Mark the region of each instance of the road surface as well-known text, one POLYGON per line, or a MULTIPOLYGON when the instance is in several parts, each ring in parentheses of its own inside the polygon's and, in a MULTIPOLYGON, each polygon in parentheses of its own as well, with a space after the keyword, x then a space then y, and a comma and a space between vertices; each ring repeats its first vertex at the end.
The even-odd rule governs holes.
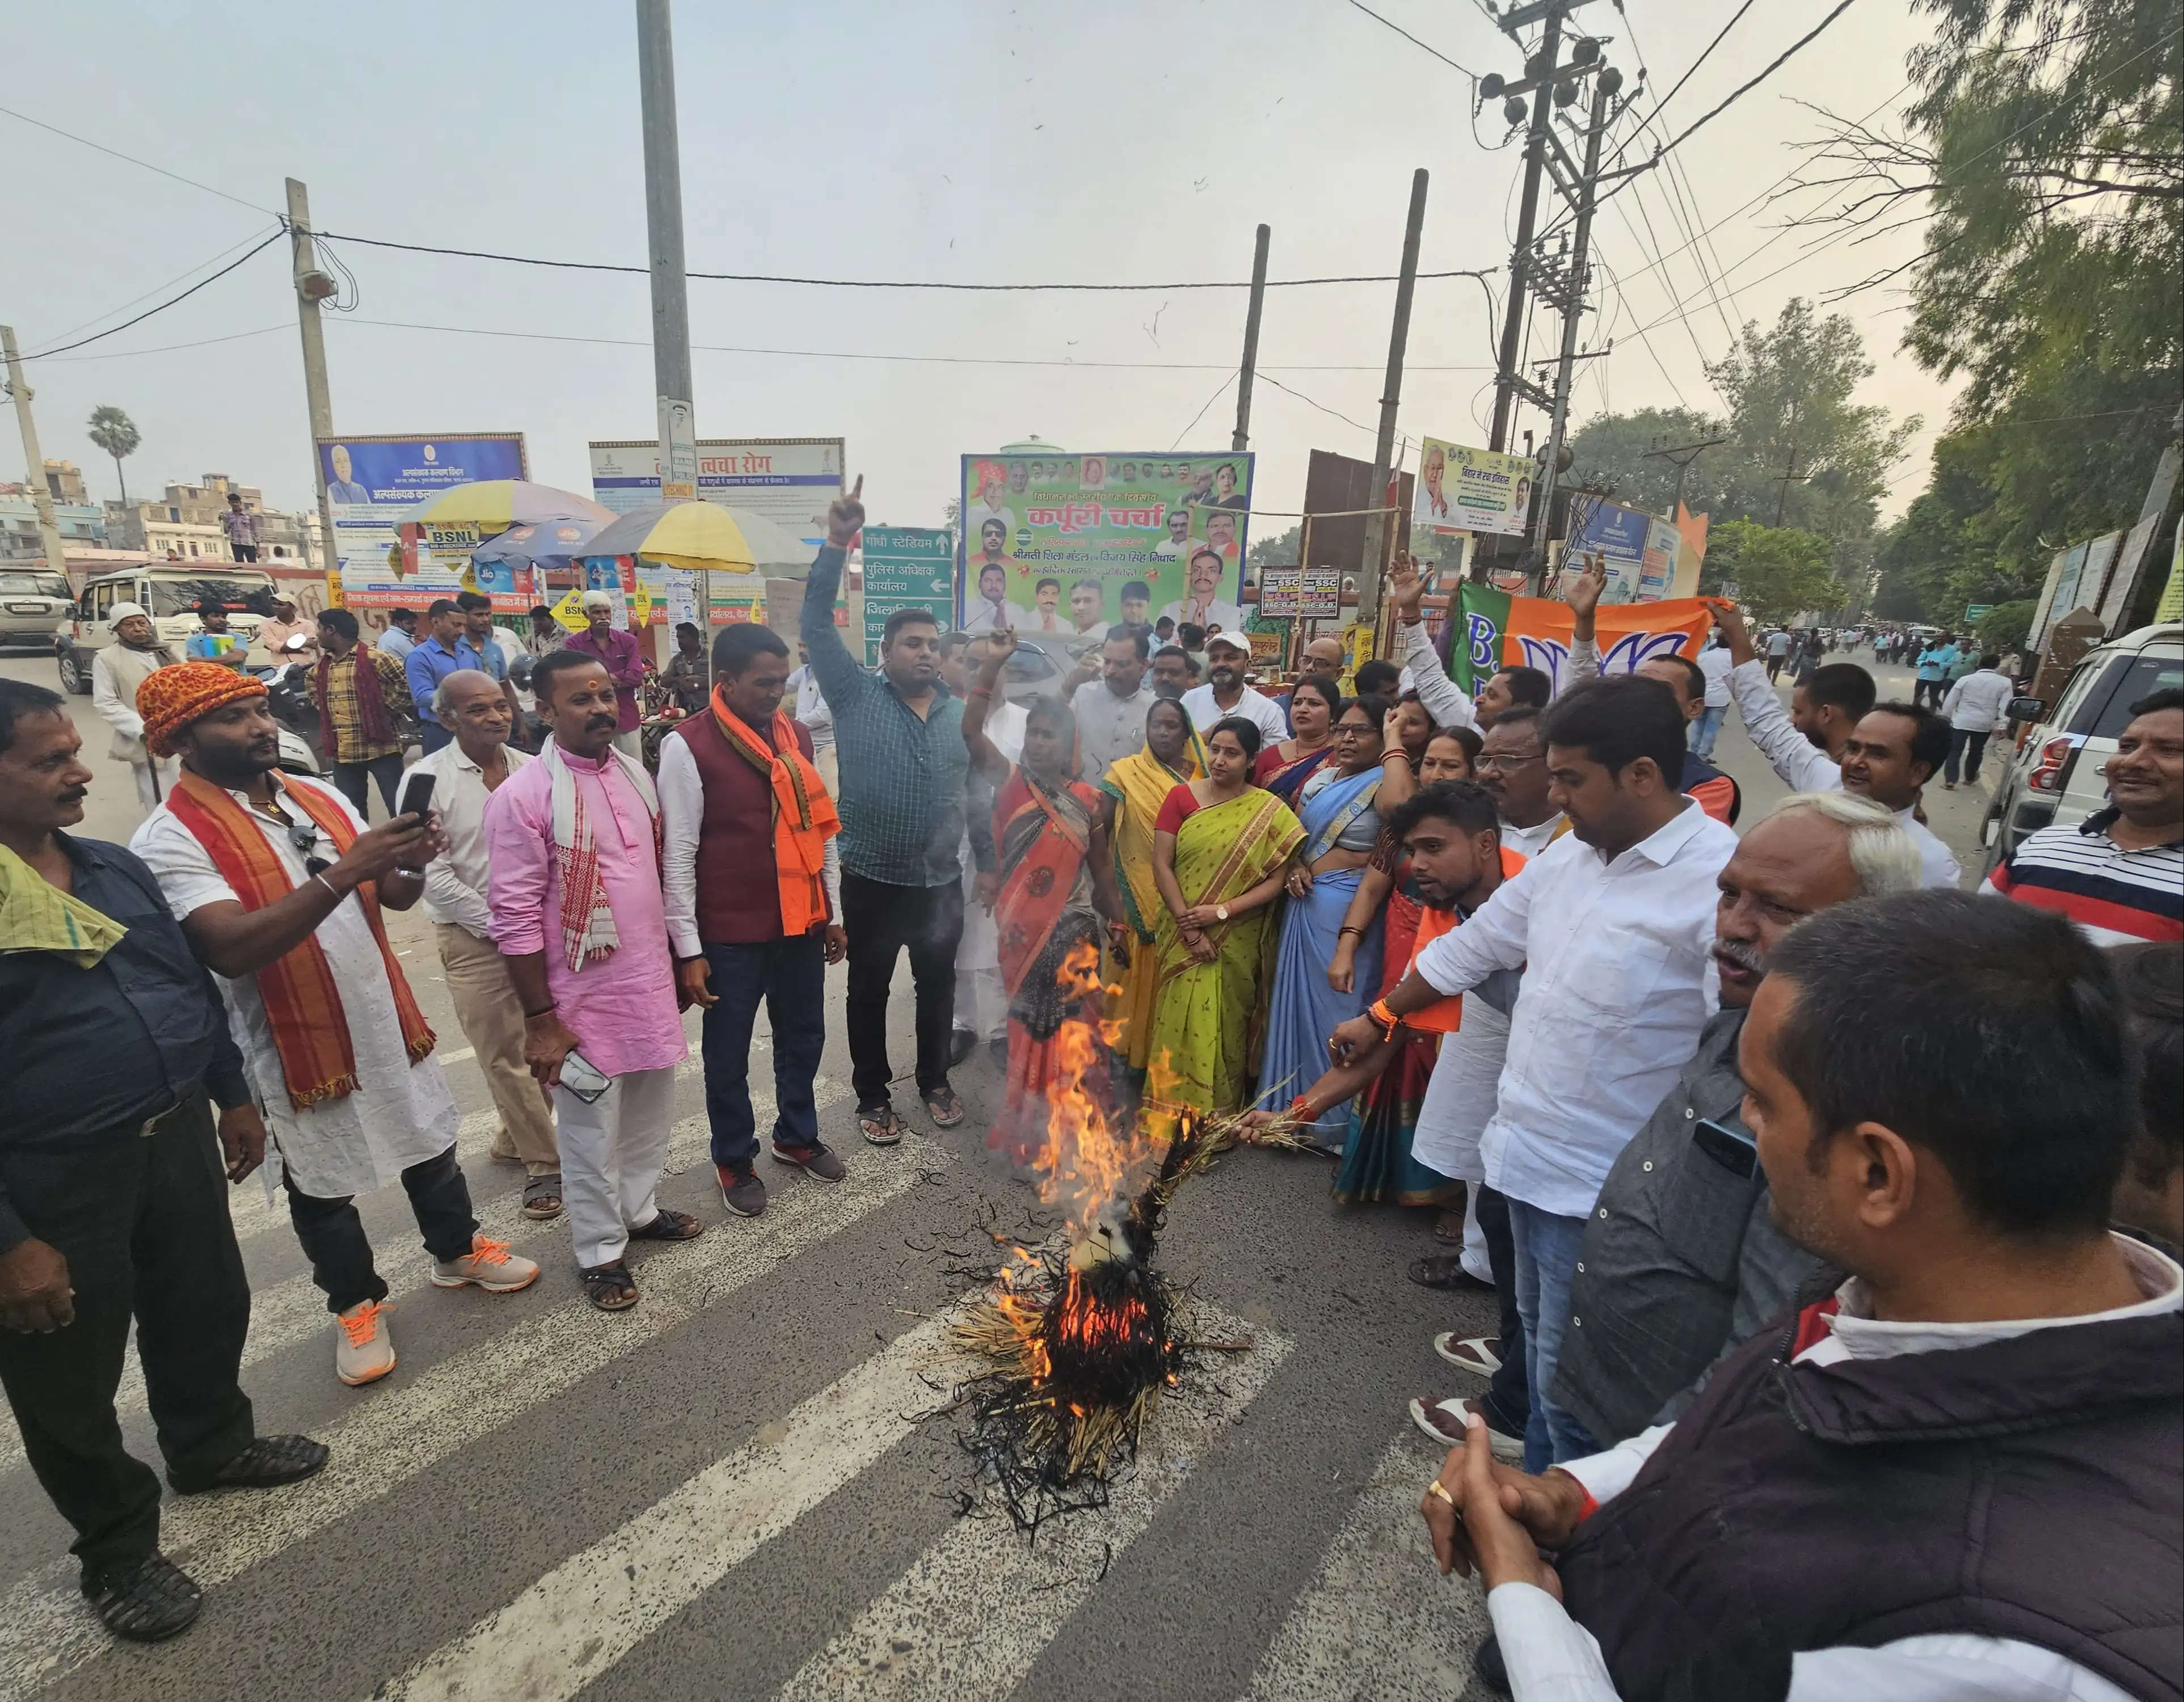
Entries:
MULTIPOLYGON (((1447 1702, 1465 1694, 1485 1613, 1475 1586, 1435 1573, 1415 1504, 1440 1455, 1408 1423, 1406 1399, 1468 1387, 1429 1348, 1435 1331, 1491 1333, 1491 1299, 1420 1290, 1402 1272, 1429 1245, 1429 1214, 1332 1205, 1325 1162, 1260 1152, 1234 1154, 1181 1191, 1161 1247, 1167 1269, 1194 1288, 1205 1332, 1251 1343, 1190 1378, 1148 1427, 1138 1469, 1106 1509, 1048 1525, 1030 1544, 975 1493, 947 1398, 946 1321, 960 1297, 949 1258, 984 1218, 1034 1234, 1030 1191, 988 1164, 983 1146, 1000 1080, 983 1059, 958 1074, 968 1121, 879 1152, 855 1136, 835 971, 820 1094, 823 1127, 850 1171, 831 1188, 764 1163, 774 1203, 758 1220, 727 1219, 710 1177, 695 1054, 679 1081, 665 1203, 698 1213, 708 1227, 696 1242, 635 1253, 640 1306, 610 1318, 582 1301, 564 1228, 518 1217, 521 1170, 485 1156, 496 1119, 455 1024, 421 918, 389 918, 465 1111, 460 1150, 481 1216, 545 1267, 533 1289, 512 1297, 434 1290, 398 1188, 359 1203, 396 1302, 397 1372, 363 1391, 335 1381, 329 1322, 284 1216, 253 1178, 232 1203, 255 1297, 244 1377, 263 1430, 307 1430, 334 1450, 323 1476, 289 1490, 168 1501, 165 1548, 209 1590, 203 1618, 177 1642, 146 1650, 109 1639, 76 1598, 66 1530, 25 1467, 13 1428, 0 1429, 0 1702, 361 1702, 370 1697, 685 1702, 690 1698, 1170 1698, 1447 1702)), ((133 790, 83 698, 70 702, 98 773, 85 833, 124 839, 136 817, 133 790)), ((1749 820, 1783 790, 1730 721, 1717 757, 1744 785, 1749 820)), ((1928 808, 1973 875, 1978 801, 1936 790, 1928 808)), ((120 1400, 131 1446, 157 1462, 133 1365, 120 1400)), ((51 684, 50 661, 8 656, 0 672, 51 684)), ((896 998, 898 1067, 908 1067, 906 970, 896 998)))

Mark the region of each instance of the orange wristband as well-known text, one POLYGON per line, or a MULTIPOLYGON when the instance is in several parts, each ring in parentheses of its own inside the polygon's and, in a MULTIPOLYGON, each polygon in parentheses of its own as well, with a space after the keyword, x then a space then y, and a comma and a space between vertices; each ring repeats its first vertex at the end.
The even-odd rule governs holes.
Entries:
POLYGON ((1401 1025, 1401 1019, 1390 1010, 1384 998, 1373 1002, 1368 1013, 1375 1022, 1382 1026, 1385 1038, 1391 1040, 1395 1033, 1401 1025))

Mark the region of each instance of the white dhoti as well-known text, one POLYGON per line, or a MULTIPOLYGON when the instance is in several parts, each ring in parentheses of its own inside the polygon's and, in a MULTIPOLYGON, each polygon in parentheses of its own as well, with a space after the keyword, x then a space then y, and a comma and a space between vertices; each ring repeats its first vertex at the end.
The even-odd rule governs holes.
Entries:
POLYGON ((601 1097, 588 1104, 562 1087, 554 1091, 565 1204, 579 1267, 592 1268, 620 1259, 627 1249, 629 1230, 650 1223, 657 1214, 656 1188, 670 1141, 675 1070, 672 1067, 615 1076, 601 1097))
POLYGON ((1007 996, 998 959, 998 927, 994 917, 979 901, 975 892, 976 872, 967 832, 961 848, 962 880, 965 896, 965 920, 956 957, 953 1026, 983 1040, 1004 1039, 1006 1033, 1007 996))
POLYGON ((1498 1082, 1507 1046, 1510 1018, 1474 996, 1465 999, 1461 1028, 1445 1037, 1424 1096, 1412 1146, 1413 1158, 1435 1172, 1467 1183, 1462 1265, 1480 1281, 1492 1280, 1485 1239, 1476 1220, 1476 1195, 1485 1177, 1479 1137, 1496 1111, 1498 1082))

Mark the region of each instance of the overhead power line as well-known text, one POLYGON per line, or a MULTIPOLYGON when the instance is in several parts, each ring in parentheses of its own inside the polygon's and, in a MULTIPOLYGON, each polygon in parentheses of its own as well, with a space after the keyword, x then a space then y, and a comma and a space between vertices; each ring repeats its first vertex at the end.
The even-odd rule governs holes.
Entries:
POLYGON ((1422 49, 1440 62, 1470 79, 1475 85, 1478 81, 1477 75, 1383 15, 1362 3, 1362 0, 1347 0, 1347 3, 1422 49))
POLYGON ((41 350, 21 358, 27 360, 48 358, 79 349, 119 333, 174 306, 220 278, 232 272, 287 234, 285 227, 276 230, 240 257, 170 298, 118 325, 76 341, 41 350))
POLYGON ((280 217, 278 211, 141 159, 6 107, 0 107, 0 114, 127 163, 257 212, 280 217))
POLYGON ((1658 161, 1760 83, 1822 33, 1853 3, 1853 0, 1841 0, 1811 31, 1794 42, 1772 62, 1665 144, 1658 148, 1653 159, 1658 161))

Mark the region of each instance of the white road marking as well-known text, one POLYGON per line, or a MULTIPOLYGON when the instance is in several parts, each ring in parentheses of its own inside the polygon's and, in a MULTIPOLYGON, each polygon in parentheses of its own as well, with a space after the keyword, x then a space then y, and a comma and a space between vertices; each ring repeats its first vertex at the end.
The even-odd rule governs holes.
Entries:
POLYGON ((443 1067, 473 1059, 476 1055, 474 1047, 465 1047, 456 1050, 437 1052, 443 1067))
MULTIPOLYGON (((321 1475, 270 1496, 209 1497, 170 1502, 163 1510, 162 1549, 208 1590, 290 1548, 532 1409, 894 1200, 928 1171, 950 1163, 948 1150, 916 1132, 883 1160, 855 1163, 844 1182, 784 1186, 762 1218, 712 1229, 699 1239, 654 1251, 636 1267, 644 1299, 631 1314, 604 1320, 582 1299, 527 1313, 521 1296, 494 1301, 521 1319, 503 1333, 412 1378, 405 1370, 360 1395, 357 1410, 322 1431, 332 1458, 321 1475)), ((0 1598, 0 1702, 24 1696, 116 1647, 81 1604, 69 1562, 23 1579, 0 1598)))
POLYGON ((946 1367, 949 1314, 919 1325, 764 1431, 759 1439, 717 1461, 604 1539, 545 1574, 515 1599, 373 1694, 376 1702, 461 1702, 482 1697, 522 1697, 527 1702, 571 1698, 756 1549, 871 1466, 910 1432, 934 1398, 919 1374, 946 1367))
POLYGON ((1376 1702, 1443 1702, 1464 1694, 1472 1679, 1468 1654, 1490 1628, 1477 1581, 1440 1575, 1418 1504, 1446 1454, 1423 1438, 1406 1436, 1388 1448, 1324 1556, 1321 1569, 1300 1596, 1254 1674, 1247 1702, 1291 1702, 1298 1697, 1372 1698, 1376 1702))
MULTIPOLYGON (((956 1521, 844 1632, 806 1663, 781 1691, 782 1702, 821 1702, 823 1699, 899 1699, 900 1702, 994 1702, 1012 1694, 1061 1626, 1093 1592, 1107 1563, 1150 1526, 1166 1502, 1240 1419, 1292 1348, 1290 1339, 1201 1309, 1195 1334, 1253 1337, 1251 1350, 1188 1376, 1145 1426, 1137 1466, 1113 1487, 1108 1508, 1043 1524, 1034 1542, 1019 1534, 1004 1513, 956 1521)), ((506 1684, 490 1687, 490 1694, 532 1694, 506 1684)))
MULTIPOLYGON (((318 1335, 333 1340, 324 1295, 307 1271, 253 1292, 250 1328, 241 1360, 244 1370, 318 1335)), ((566 1218, 539 1221, 522 1218, 519 1192, 476 1209, 481 1233, 526 1256, 544 1259, 556 1243, 567 1248, 566 1218)), ((405 1225, 399 1263, 383 1258, 382 1272, 392 1301, 397 1302, 428 1287, 430 1260, 423 1256, 405 1225)), ((680 1119, 673 1128, 663 1175, 676 1175, 710 1158, 710 1126, 705 1115, 680 1119)), ((145 1411, 147 1400, 142 1364, 132 1351, 126 1359, 115 1399, 116 1411, 125 1419, 145 1411)), ((0 1437, 0 1474, 25 1464, 20 1430, 11 1426, 0 1437)), ((815 1097, 821 1109, 847 1099, 848 1090, 822 1076, 815 1080, 815 1097)), ((765 1142, 775 1103, 770 1093, 753 1092, 753 1105, 765 1142)))

